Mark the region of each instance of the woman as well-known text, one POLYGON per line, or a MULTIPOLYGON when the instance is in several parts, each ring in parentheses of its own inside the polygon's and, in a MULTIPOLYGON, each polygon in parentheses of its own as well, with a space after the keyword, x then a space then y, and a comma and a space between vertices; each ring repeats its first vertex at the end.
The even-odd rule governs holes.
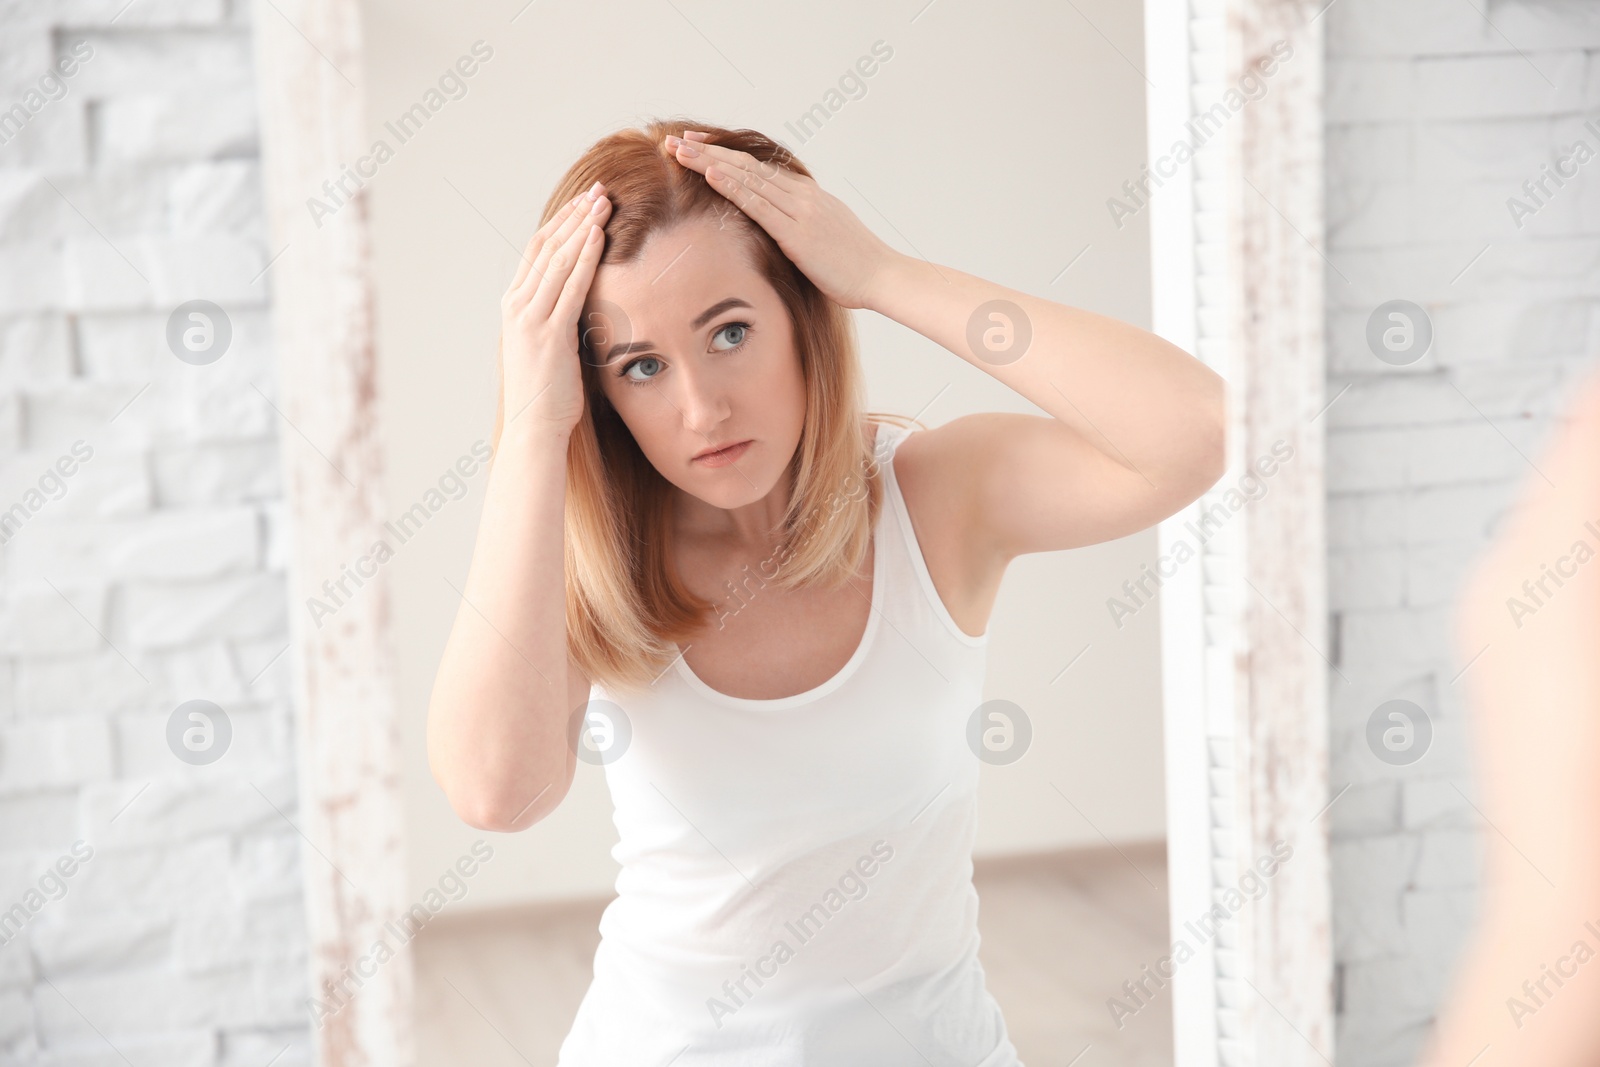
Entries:
MULTIPOLYGON (((1144 529, 1194 500, 1223 470, 1223 382, 1199 362, 1148 332, 896 253, 780 146, 756 132, 660 121, 603 138, 564 175, 504 299, 495 459, 467 587, 431 695, 428 742, 432 770, 460 817, 483 830, 520 831, 552 812, 569 789, 578 756, 604 764, 619 833, 617 897, 604 912, 593 980, 562 1050, 561 1064, 1019 1064, 980 965, 971 866, 982 696, 988 617, 1006 564, 1017 555, 1090 545, 1144 529), (884 313, 1001 380, 1052 417, 983 413, 927 429, 865 417, 849 308, 884 313)), ((931 403, 948 382, 931 361, 924 390, 931 403)))
POLYGON ((1600 374, 1590 372, 1524 483, 1491 548, 1476 560, 1456 609, 1453 639, 1471 701, 1475 769, 1481 784, 1484 847, 1480 899, 1474 927, 1419 1063, 1431 1067, 1520 1067, 1594 1067, 1600 1060, 1600 871, 1600 656, 1600 374))

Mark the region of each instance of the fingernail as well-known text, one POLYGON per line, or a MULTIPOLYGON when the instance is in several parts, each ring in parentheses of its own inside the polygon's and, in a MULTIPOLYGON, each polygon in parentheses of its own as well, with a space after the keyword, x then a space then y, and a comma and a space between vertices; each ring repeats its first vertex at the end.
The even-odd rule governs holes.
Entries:
POLYGON ((665 141, 669 148, 676 148, 679 144, 683 143, 681 138, 670 134, 666 136, 665 141))
POLYGON ((602 184, 598 179, 590 188, 587 193, 587 199, 593 201, 598 197, 602 184))

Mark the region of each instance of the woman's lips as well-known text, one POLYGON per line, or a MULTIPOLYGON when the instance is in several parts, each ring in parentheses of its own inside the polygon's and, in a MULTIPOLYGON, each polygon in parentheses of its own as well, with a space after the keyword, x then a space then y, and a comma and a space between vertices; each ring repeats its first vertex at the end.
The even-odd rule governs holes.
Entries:
POLYGON ((695 458, 693 462, 709 467, 722 467, 733 463, 743 455, 753 442, 745 441, 722 451, 695 458))

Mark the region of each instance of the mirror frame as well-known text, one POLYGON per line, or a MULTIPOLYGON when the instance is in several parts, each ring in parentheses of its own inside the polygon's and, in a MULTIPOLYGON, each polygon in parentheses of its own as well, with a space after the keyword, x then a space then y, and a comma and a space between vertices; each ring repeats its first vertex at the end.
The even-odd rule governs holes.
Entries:
POLYGON ((1325 502, 1325 394, 1323 88, 1322 4, 1292 0, 1145 0, 1146 63, 1155 80, 1148 89, 1149 160, 1171 156, 1178 137, 1200 145, 1151 195, 1152 329, 1210 365, 1229 382, 1228 473, 1190 507, 1159 525, 1160 563, 1176 572, 1161 585, 1169 878, 1175 1067, 1263 1064, 1312 1067, 1334 1062, 1335 992, 1330 909, 1328 695, 1330 669, 1325 502), (1265 89, 1222 118, 1218 129, 1197 121, 1254 69, 1265 89), (1259 900, 1245 898, 1237 886, 1254 865, 1266 876, 1259 900))
POLYGON ((305 842, 300 859, 307 914, 312 1062, 329 1067, 410 1067, 415 1062, 412 959, 404 949, 385 959, 373 950, 392 939, 383 926, 407 909, 402 768, 389 578, 380 567, 332 617, 311 618, 293 607, 323 593, 316 583, 364 556, 387 515, 367 199, 362 191, 331 214, 313 215, 306 200, 366 151, 362 11, 356 0, 252 0, 263 185, 272 243, 269 266, 279 409, 294 431, 280 434, 287 516, 291 643, 295 697, 299 828, 305 842))

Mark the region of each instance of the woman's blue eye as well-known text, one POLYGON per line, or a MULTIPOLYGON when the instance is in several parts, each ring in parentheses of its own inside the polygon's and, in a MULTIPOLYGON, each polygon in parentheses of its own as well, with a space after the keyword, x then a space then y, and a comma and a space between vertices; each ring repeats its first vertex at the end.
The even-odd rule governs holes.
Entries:
POLYGON ((654 357, 644 357, 632 361, 622 369, 621 376, 631 384, 646 384, 654 375, 641 379, 632 377, 628 372, 643 364, 659 364, 659 360, 654 357))
MULTIPOLYGON (((631 385, 647 385, 654 377, 659 376, 659 369, 645 377, 634 377, 630 372, 636 367, 646 364, 656 364, 658 369, 662 362, 655 356, 644 356, 630 361, 617 371, 618 376, 631 385)), ((730 352, 739 350, 747 344, 753 328, 750 324, 742 322, 730 322, 721 327, 713 334, 714 338, 723 336, 730 330, 737 331, 737 341, 730 346, 716 349, 720 352, 730 352)))

